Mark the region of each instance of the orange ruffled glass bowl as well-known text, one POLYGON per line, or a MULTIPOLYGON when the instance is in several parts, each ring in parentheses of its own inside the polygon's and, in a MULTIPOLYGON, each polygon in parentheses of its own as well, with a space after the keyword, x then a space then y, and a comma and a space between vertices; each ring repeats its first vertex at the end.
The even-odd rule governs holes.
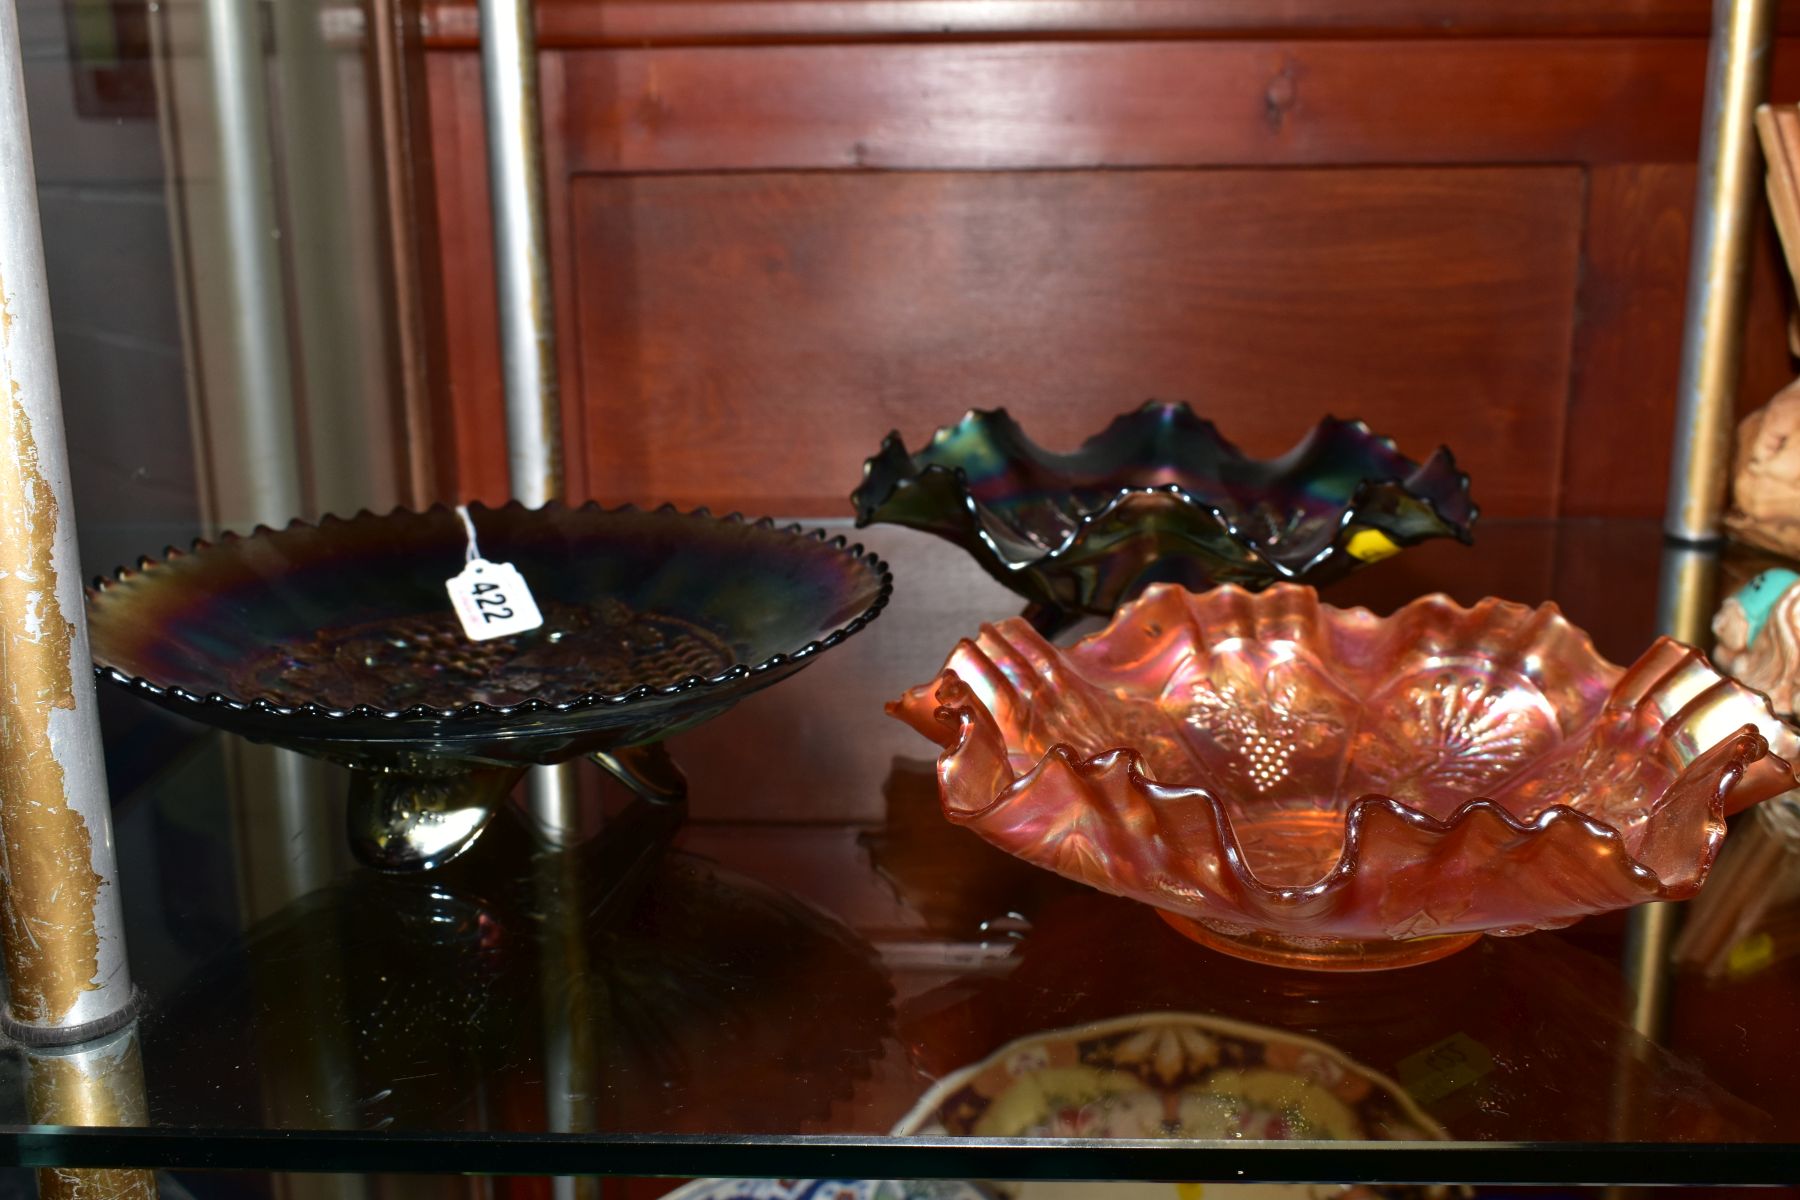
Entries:
POLYGON ((1321 970, 1374 970, 1428 963, 1487 935, 1564 927, 1590 914, 1696 893, 1722 845, 1728 815, 1796 787, 1797 734, 1773 717, 1763 696, 1719 675, 1698 651, 1663 638, 1628 669, 1606 662, 1552 604, 1535 609, 1490 598, 1466 609, 1442 595, 1420 598, 1388 617, 1320 604, 1313 589, 1285 584, 1256 595, 1229 586, 1199 594, 1160 584, 1120 610, 1107 628, 1064 650, 1015 617, 958 644, 936 681, 911 690, 888 710, 943 746, 937 769, 945 815, 1010 853, 1080 882, 1154 906, 1175 929, 1210 947, 1254 961, 1321 970))

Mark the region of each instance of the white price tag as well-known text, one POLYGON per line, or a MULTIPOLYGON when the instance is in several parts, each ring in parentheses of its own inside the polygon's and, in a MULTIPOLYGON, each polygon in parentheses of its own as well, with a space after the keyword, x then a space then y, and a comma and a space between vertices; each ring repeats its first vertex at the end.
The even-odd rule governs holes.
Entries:
POLYGON ((523 578, 513 565, 476 559, 446 583, 451 599, 467 638, 477 642, 530 631, 542 625, 543 618, 523 578))
POLYGON ((465 506, 458 506, 457 511, 464 525, 468 541, 465 566, 461 572, 447 581, 446 587, 465 634, 471 641, 484 641, 526 632, 543 625, 543 617, 522 575, 511 563, 492 563, 481 558, 472 521, 465 506))

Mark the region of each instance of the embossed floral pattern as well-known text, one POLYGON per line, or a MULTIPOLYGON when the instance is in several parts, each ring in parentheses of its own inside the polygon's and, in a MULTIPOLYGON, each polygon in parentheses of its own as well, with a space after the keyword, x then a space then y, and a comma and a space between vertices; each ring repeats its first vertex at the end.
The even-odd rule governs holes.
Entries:
POLYGON ((1109 628, 1063 651, 1015 618, 960 644, 935 682, 911 690, 889 710, 944 746, 938 776, 946 814, 1006 850, 1082 882, 1155 905, 1186 933, 1248 958, 1364 970, 1439 957, 1483 932, 1518 933, 1649 900, 1687 898, 1700 886, 1724 838, 1726 814, 1793 788, 1800 737, 1773 717, 1761 696, 1719 675, 1698 652, 1663 638, 1628 670, 1606 663, 1552 605, 1534 609, 1490 599, 1466 610, 1442 596, 1419 599, 1388 618, 1321 605, 1312 589, 1282 585, 1258 595, 1227 587, 1200 594, 1160 585, 1121 611, 1109 628), (1159 736, 1150 770, 1132 742, 1154 706, 1177 739, 1159 736))
POLYGON ((1353 745, 1353 787, 1389 795, 1434 813, 1444 799, 1460 801, 1479 796, 1532 763, 1561 740, 1553 712, 1547 712, 1541 695, 1529 679, 1516 676, 1497 677, 1470 670, 1445 668, 1408 677, 1375 701, 1383 716, 1376 725, 1360 734, 1353 745))

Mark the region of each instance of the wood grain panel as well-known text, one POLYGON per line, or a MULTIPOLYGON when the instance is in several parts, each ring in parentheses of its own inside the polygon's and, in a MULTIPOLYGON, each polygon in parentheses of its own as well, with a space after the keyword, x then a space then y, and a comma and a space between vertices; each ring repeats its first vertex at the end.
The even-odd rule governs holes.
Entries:
POLYGON ((843 514, 860 463, 892 426, 914 442, 970 407, 1007 406, 1051 444, 1068 446, 1144 398, 1190 399, 1253 453, 1280 452, 1325 412, 1363 417, 1417 454, 1447 440, 1477 479, 1476 497, 1492 515, 1547 515, 1555 511, 1582 199, 1576 168, 1357 171, 833 174, 578 178, 572 190, 578 309, 590 489, 599 497, 821 515, 843 514))
MULTIPOLYGON (((1707 36, 1712 6, 1708 0, 1506 0, 1154 0, 985 0, 677 0, 537 0, 540 45, 593 45, 698 44, 766 41, 973 37, 1077 37, 1412 36, 1437 38, 1479 36, 1707 36)), ((426 33, 435 46, 475 46, 480 22, 475 0, 440 0, 425 6, 426 33)), ((1782 29, 1800 29, 1800 10, 1791 9, 1780 18, 1782 29)))
MULTIPOLYGON (((1706 50, 1704 39, 1671 39, 1060 43, 964 43, 576 51, 569 54, 567 137, 573 169, 629 172, 851 168, 1015 169, 1218 165, 1694 161, 1706 50)), ((1800 91, 1800 53, 1785 41, 1776 62, 1777 96, 1800 91)))
POLYGON ((485 137, 482 121, 479 59, 472 55, 430 55, 427 74, 432 119, 432 149, 444 286, 442 302, 448 382, 440 389, 450 408, 455 468, 452 478, 439 485, 458 499, 500 503, 510 496, 504 436, 504 398, 500 368, 490 212, 485 169, 485 137))
POLYGON ((1696 172, 1691 164, 1634 164, 1594 168, 1591 175, 1569 408, 1563 509, 1573 515, 1644 515, 1661 512, 1669 468, 1696 172))
MULTIPOLYGON (((1665 501, 1678 381, 1696 170, 1685 164, 1628 164, 1597 167, 1591 173, 1569 406, 1562 513, 1573 516, 1624 516, 1660 514, 1665 501)), ((1750 264, 1750 294, 1739 402, 1740 413, 1755 408, 1794 377, 1785 339, 1786 280, 1768 221, 1760 222, 1750 264)))
MULTIPOLYGON (((1679 336, 1707 5, 1686 0, 1620 0, 1581 6, 1469 5, 1459 0, 1273 0, 1263 8, 1226 0, 956 3, 956 20, 999 22, 992 28, 911 29, 934 2, 702 0, 546 0, 539 13, 553 44, 615 48, 552 50, 542 55, 549 188, 568 446, 633 442, 646 419, 611 407, 657 393, 657 381, 618 380, 638 351, 582 345, 594 331, 582 308, 605 287, 633 296, 639 272, 675 269, 654 247, 642 256, 590 222, 582 172, 764 172, 783 169, 1135 167, 1539 163, 1591 166, 1585 240, 1568 269, 1582 278, 1568 382, 1568 438, 1533 450, 1560 459, 1537 502, 1577 514, 1658 513, 1662 503, 1679 336), (1133 28, 1168 40, 1116 40, 1133 28)), ((478 72, 474 54, 436 52, 430 58, 458 494, 499 497, 506 489, 478 72)), ((1757 253, 1743 398, 1754 405, 1789 378, 1779 265, 1757 253)), ((1776 56, 1774 94, 1800 97, 1800 52, 1788 38, 1776 56)), ((571 454, 572 494, 619 494, 620 486, 582 481, 581 468, 604 462, 571 454)), ((838 329, 839 341, 876 356, 882 332, 838 329)), ((784 418, 777 402, 757 399, 743 420, 767 425, 784 418)), ((883 209, 904 225, 912 185, 899 183, 883 209)), ((1427 290, 1455 284, 1423 260, 1414 267, 1427 290)), ((1142 217, 1172 223, 1175 238, 1185 226, 1178 208, 1142 217)), ((846 244, 846 264, 884 261, 846 244)), ((620 321, 661 318, 644 308, 613 314, 620 321)), ((716 194, 728 205, 749 194, 726 185, 716 194)), ((1282 362, 1269 369, 1285 379, 1305 371, 1282 362)), ((990 393, 1029 381, 987 380, 990 393)), ((1338 218, 1319 205, 1313 217, 1327 226, 1338 218)), ((848 235, 828 221, 822 242, 848 235)))

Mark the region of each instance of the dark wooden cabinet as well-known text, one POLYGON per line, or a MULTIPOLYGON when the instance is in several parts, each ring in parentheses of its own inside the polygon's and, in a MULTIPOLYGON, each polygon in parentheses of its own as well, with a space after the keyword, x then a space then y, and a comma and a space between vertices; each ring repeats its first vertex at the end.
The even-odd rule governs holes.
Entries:
MULTIPOLYGON (((1710 5, 1692 0, 1497 5, 1483 0, 638 0, 539 0, 545 134, 569 485, 574 495, 811 516, 845 515, 862 459, 892 427, 914 440, 973 406, 1005 405, 1051 442, 1070 445, 1118 411, 1151 397, 1187 399, 1251 451, 1280 451, 1323 413, 1363 417, 1417 455, 1449 443, 1491 516, 1655 515, 1666 484, 1710 5)), ((506 494, 474 5, 442 2, 424 7, 447 363, 445 416, 459 494, 492 499, 506 494)), ((1788 286, 1766 230, 1757 250, 1743 402, 1753 407, 1792 376, 1783 330, 1788 286)), ((1800 97, 1800 37, 1782 38, 1774 94, 1800 97)))

